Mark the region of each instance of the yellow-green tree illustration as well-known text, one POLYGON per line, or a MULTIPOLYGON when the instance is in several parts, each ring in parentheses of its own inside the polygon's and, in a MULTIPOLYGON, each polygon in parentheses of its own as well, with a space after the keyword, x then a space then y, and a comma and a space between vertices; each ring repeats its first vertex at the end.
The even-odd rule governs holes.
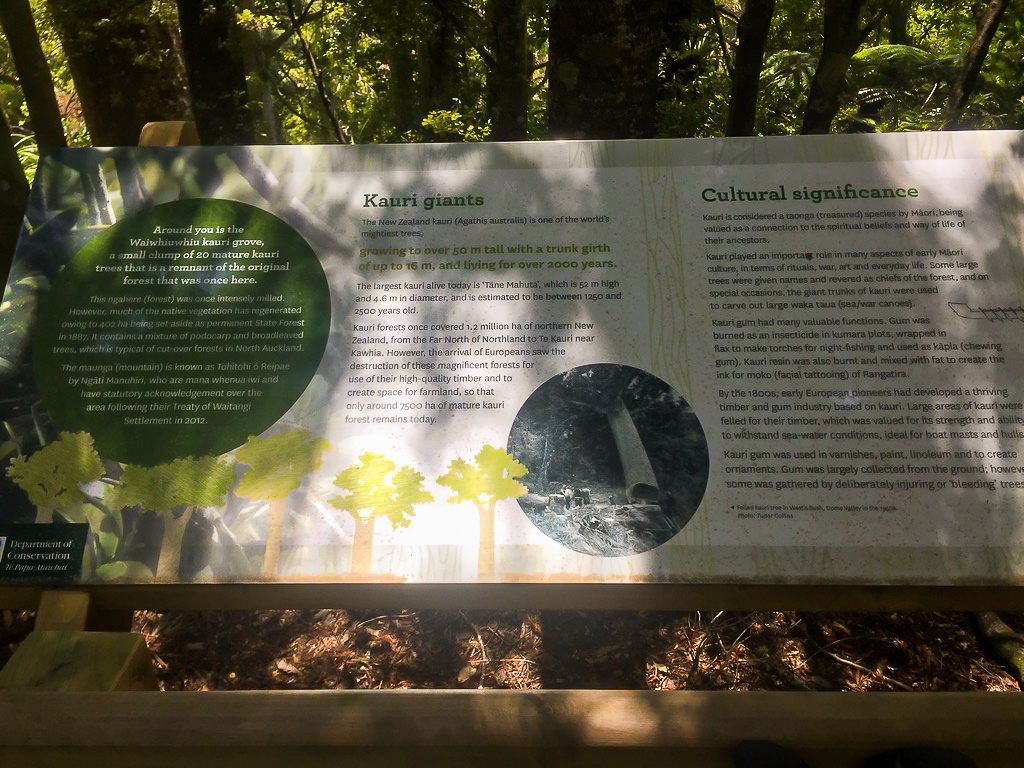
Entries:
POLYGON ((355 533, 353 542, 351 572, 355 574, 370 574, 374 520, 378 517, 386 517, 393 527, 407 527, 412 520, 415 505, 433 501, 433 496, 421 487, 425 476, 406 466, 395 472, 396 463, 380 455, 368 452, 360 456, 360 463, 343 470, 335 480, 335 484, 350 493, 330 500, 333 506, 350 514, 355 522, 355 533))
POLYGON ((36 523, 52 523, 54 512, 60 508, 80 505, 87 500, 81 486, 97 481, 103 476, 105 469, 95 449, 92 437, 84 432, 72 433, 60 433, 59 438, 27 457, 20 456, 13 459, 7 471, 12 480, 25 491, 37 511, 36 523))
POLYGON ((527 492, 527 488, 516 480, 527 475, 528 469, 504 451, 487 445, 474 457, 475 464, 471 464, 460 458, 451 461, 447 473, 438 478, 437 484, 450 488, 455 494, 448 502, 453 503, 472 501, 478 509, 480 522, 480 538, 478 560, 478 581, 493 580, 495 571, 494 540, 494 513, 497 501, 518 498, 527 492))
POLYGON ((234 466, 213 456, 197 458, 187 457, 152 467, 126 465, 121 478, 121 485, 114 493, 114 501, 120 508, 136 505, 159 512, 164 522, 164 531, 161 543, 156 575, 158 581, 177 581, 182 541, 189 521, 198 507, 222 507, 235 478, 234 466), (173 516, 176 509, 183 510, 178 517, 173 516))
POLYGON ((242 477, 234 491, 235 495, 256 502, 265 502, 269 505, 266 544, 261 574, 265 578, 274 579, 278 576, 283 535, 287 514, 287 502, 289 495, 300 487, 304 477, 320 467, 323 455, 329 448, 329 442, 323 438, 314 438, 312 432, 306 429, 294 429, 282 434, 262 438, 252 437, 236 451, 236 461, 250 468, 242 477))

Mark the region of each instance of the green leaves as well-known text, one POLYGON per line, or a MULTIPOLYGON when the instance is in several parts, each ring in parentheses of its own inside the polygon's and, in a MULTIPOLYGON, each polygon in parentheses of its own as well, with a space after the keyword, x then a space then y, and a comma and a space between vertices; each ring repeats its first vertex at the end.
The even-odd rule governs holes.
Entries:
POLYGON ((313 438, 311 431, 304 429, 296 429, 286 433, 265 438, 251 437, 236 453, 237 463, 251 467, 242 477, 234 491, 237 496, 253 500, 273 501, 285 499, 300 486, 303 478, 320 466, 323 454, 329 449, 329 442, 324 438, 313 438))
POLYGON ((393 527, 408 527, 414 513, 414 505, 433 501, 433 496, 422 488, 424 476, 406 466, 395 473, 396 464, 382 455, 367 452, 360 457, 360 463, 342 471, 335 480, 335 484, 348 491, 350 495, 333 498, 330 502, 333 506, 350 514, 357 520, 365 521, 375 517, 387 517, 393 527))
POLYGON ((187 457, 152 467, 126 465, 121 480, 121 486, 113 492, 115 506, 122 507, 136 505, 162 512, 168 512, 176 508, 189 506, 204 507, 222 506, 235 478, 234 466, 213 456, 198 458, 187 457))
POLYGON ((47 445, 27 458, 20 456, 15 458, 8 469, 8 474, 27 494, 30 500, 41 512, 52 511, 61 507, 81 503, 86 499, 80 487, 96 481, 104 474, 104 467, 95 449, 91 435, 80 433, 61 433, 59 439, 47 445))
POLYGON ((528 469, 504 451, 490 446, 485 446, 475 457, 475 466, 462 459, 453 460, 448 467, 449 471, 436 480, 438 484, 450 488, 456 495, 449 500, 455 503, 465 501, 472 501, 478 503, 493 503, 499 500, 518 498, 527 492, 527 487, 515 481, 527 474, 528 469))

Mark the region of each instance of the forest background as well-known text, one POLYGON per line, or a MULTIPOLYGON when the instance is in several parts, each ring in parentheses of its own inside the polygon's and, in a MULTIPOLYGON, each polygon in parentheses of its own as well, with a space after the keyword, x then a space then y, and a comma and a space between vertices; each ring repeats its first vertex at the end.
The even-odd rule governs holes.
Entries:
MULTIPOLYGON (((0 272, 7 273, 39 153, 63 146, 134 146, 146 121, 194 120, 202 144, 386 143, 739 136, 1024 127, 1024 23, 1016 0, 745 0, 179 0, 0 0, 0 272)), ((999 658, 1019 680, 1024 657, 1017 633, 1024 629, 1022 616, 907 615, 865 616, 706 613, 588 617, 547 614, 408 613, 385 615, 293 611, 255 614, 136 615, 136 628, 146 633, 165 687, 588 686, 948 689, 1015 690, 1018 682, 985 659, 980 647, 1008 640, 1011 648, 999 658)), ((31 624, 31 615, 2 612, 0 663, 31 624)), ((0 433, 0 463, 20 453, 20 435, 0 433)))
POLYGON ((146 121, 194 120, 202 144, 346 143, 679 137, 1020 127, 1024 116, 1024 21, 1002 0, 779 0, 391 0, 3 0, 0 8, 0 267, 7 263, 18 233, 29 183, 40 151, 53 147, 135 145, 146 121))

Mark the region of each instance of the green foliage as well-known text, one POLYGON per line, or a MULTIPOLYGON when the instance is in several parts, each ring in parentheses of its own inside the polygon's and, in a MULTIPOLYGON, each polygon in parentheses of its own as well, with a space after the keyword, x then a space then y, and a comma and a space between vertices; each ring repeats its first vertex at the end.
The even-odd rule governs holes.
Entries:
POLYGON ((304 477, 319 467, 322 461, 322 457, 329 447, 328 440, 314 437, 307 429, 295 429, 285 433, 265 438, 252 437, 236 451, 236 458, 239 464, 251 467, 239 481, 235 491, 236 496, 252 500, 269 501, 286 499, 293 491, 299 488, 304 477))
POLYGON ((113 504, 121 508, 136 505, 162 512, 168 512, 180 507, 215 507, 222 506, 235 478, 234 466, 213 456, 196 458, 186 457, 152 467, 126 465, 118 488, 113 491, 113 504))
POLYGON ((527 492, 527 488, 516 480, 527 475, 527 468, 504 451, 487 445, 474 457, 475 464, 471 464, 462 459, 455 459, 449 464, 448 472, 437 479, 437 483, 452 490, 455 495, 448 501, 455 503, 470 501, 480 504, 488 503, 492 504, 500 500, 519 498, 527 492))
MULTIPOLYGON (((945 101, 976 31, 972 4, 966 0, 922 0, 907 3, 908 12, 901 22, 899 3, 867 4, 861 24, 876 21, 868 38, 851 63, 840 113, 832 126, 839 132, 933 130, 943 127, 940 121, 945 101)), ((669 136, 720 136, 725 123, 730 85, 726 54, 712 18, 694 20, 680 26, 677 36, 663 58, 661 92, 659 103, 659 134, 669 136)), ((796 133, 800 128, 808 90, 816 67, 822 39, 822 2, 777 1, 763 66, 756 128, 763 135, 796 133)), ((1024 123, 1024 60, 1021 56, 1023 21, 1006 17, 999 28, 974 95, 960 121, 979 128, 1016 127, 1024 123)), ((737 45, 735 21, 741 9, 737 3, 720 7, 726 49, 734 52, 737 45)))
POLYGON ((433 110, 422 121, 422 126, 443 140, 470 142, 485 141, 490 133, 490 125, 472 125, 460 114, 452 110, 433 110))
MULTIPOLYGON (((487 140, 490 133, 486 103, 487 57, 492 51, 485 0, 293 0, 301 29, 328 89, 328 96, 346 134, 354 143, 487 140)), ((973 3, 966 0, 919 0, 867 4, 861 23, 881 15, 852 65, 836 131, 936 129, 944 100, 975 31, 973 3)), ((250 66, 250 91, 265 140, 310 144, 335 140, 285 0, 249 0, 235 14, 250 66)), ((670 43, 663 57, 659 81, 658 134, 664 136, 718 136, 723 132, 729 105, 730 65, 738 44, 736 26, 744 4, 731 0, 718 4, 718 24, 705 6, 666 31, 670 43)), ((799 131, 807 90, 822 43, 822 0, 777 0, 763 71, 756 130, 766 135, 799 131)), ((1013 127, 1024 123, 1024 62, 1021 55, 1024 22, 1011 11, 1000 26, 974 97, 965 109, 964 121, 978 127, 1013 127)), ((41 41, 49 59, 70 144, 89 142, 70 76, 46 3, 32 0, 41 41)), ((532 85, 527 127, 532 138, 546 133, 547 1, 525 0, 532 85)), ((37 157, 23 99, 5 43, 0 39, 0 106, 9 116, 24 167, 31 174, 37 157)), ((165 20, 175 20, 174 2, 139 3, 132 13, 154 12, 165 20)), ((144 54, 157 61, 166 51, 144 54)))
POLYGON ((94 447, 92 437, 84 432, 74 433, 61 433, 60 438, 37 451, 29 457, 19 456, 14 459, 6 472, 27 494, 31 502, 42 512, 50 511, 83 503, 86 499, 81 486, 98 481, 104 473, 104 467, 94 447))
POLYGON ((722 135, 725 126, 730 88, 730 79, 713 23, 709 20, 682 22, 676 30, 675 41, 663 55, 660 68, 657 133, 661 136, 676 137, 701 137, 722 135))
POLYGON ((424 476, 406 466, 395 473, 396 463, 382 456, 367 452, 360 457, 360 463, 344 470, 336 477, 335 484, 350 494, 337 497, 329 501, 333 506, 348 513, 358 521, 366 521, 376 517, 386 517, 393 527, 407 527, 412 520, 415 505, 433 501, 433 496, 422 488, 424 476))

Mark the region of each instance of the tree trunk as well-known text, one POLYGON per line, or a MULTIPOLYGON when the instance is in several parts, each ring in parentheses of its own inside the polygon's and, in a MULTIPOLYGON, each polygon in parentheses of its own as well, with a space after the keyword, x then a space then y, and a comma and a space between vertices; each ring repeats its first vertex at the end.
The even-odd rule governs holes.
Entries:
POLYGON ((496 501, 491 501, 488 506, 481 503, 476 503, 479 514, 479 540, 478 563, 478 582, 490 582, 494 580, 495 571, 494 512, 496 501))
POLYGON ((992 40, 1008 5, 1009 0, 991 0, 978 20, 977 32, 968 51, 945 108, 945 120, 947 128, 954 127, 959 114, 972 94, 992 40))
POLYGON ((912 41, 909 34, 909 24, 911 0, 889 0, 885 12, 888 42, 894 45, 910 45, 912 41))
POLYGON ((353 515, 355 522, 355 532, 352 545, 350 575, 357 576, 372 573, 372 551, 374 518, 371 517, 364 521, 353 515))
POLYGON ((185 71, 176 30, 168 23, 161 21, 149 0, 47 0, 55 27, 61 39, 94 146, 131 146, 137 143, 142 126, 150 121, 191 119, 185 71))
POLYGON ((726 136, 754 136, 759 84, 765 49, 774 11, 775 0, 747 0, 737 30, 739 42, 733 71, 731 96, 726 128, 726 136))
POLYGON ((2 109, 0 109, 0 275, 6 283, 18 237, 20 233, 29 191, 28 184, 14 145, 9 125, 2 109))
POLYGON ((33 19, 29 0, 4 0, 0 5, 0 25, 8 42, 28 109, 37 144, 42 150, 66 146, 66 141, 53 83, 47 60, 43 52, 33 19))
POLYGON ((185 533, 194 508, 189 507, 176 519, 170 511, 163 512, 164 530, 160 549, 156 575, 157 581, 176 582, 179 578, 179 568, 181 556, 181 549, 185 533))
POLYGON ((265 579, 274 580, 278 579, 284 529, 287 518, 287 499, 281 499, 268 501, 266 545, 264 553, 264 559, 261 574, 265 579))
POLYGON ((978 632, 984 648, 989 655, 999 663, 1003 665, 1020 684, 1024 684, 1024 639, 1009 626, 994 612, 983 612, 974 615, 978 632))
POLYGON ((658 503, 660 496, 658 482, 646 449, 631 415, 620 397, 616 397, 607 414, 608 421, 619 457, 623 472, 627 498, 630 503, 641 501, 658 503))
POLYGON ((550 12, 549 37, 548 131, 552 138, 586 138, 603 139, 652 137, 655 133, 658 68, 659 57, 666 43, 664 29, 667 18, 663 3, 644 0, 553 0, 550 12))
MULTIPOLYGON (((417 61, 419 65, 416 83, 420 104, 420 112, 416 119, 420 121, 433 110, 452 110, 456 108, 456 98, 458 94, 460 57, 464 51, 456 44, 455 27, 448 15, 439 15, 420 35, 417 45, 417 61)), ((428 133, 428 139, 450 141, 458 138, 448 134, 432 134, 428 133)))
POLYGON ((404 19, 414 13, 406 0, 387 0, 383 13, 387 14, 378 33, 384 43, 389 73, 387 83, 391 120, 394 131, 393 138, 398 139, 407 132, 419 128, 419 95, 415 81, 415 44, 410 38, 404 19))
POLYGON ((524 0, 488 0, 486 8, 487 19, 491 32, 494 64, 487 72, 488 110, 492 127, 491 139, 495 141, 508 141, 525 140, 527 136, 527 119, 530 94, 529 59, 527 41, 527 17, 524 0))
POLYGON ((197 127, 202 144, 253 144, 252 116, 248 108, 246 73, 240 46, 240 31, 235 23, 234 12, 230 6, 214 0, 177 0, 182 46, 197 127))
POLYGON ((822 50, 810 88, 801 130, 801 134, 825 134, 829 132, 832 122, 839 110, 841 93, 851 58, 868 34, 871 28, 860 28, 860 15, 865 0, 824 0, 824 36, 822 50))
MULTIPOLYGON (((246 80, 248 101, 252 106, 254 121, 254 132, 258 141, 273 144, 283 143, 279 122, 276 114, 275 99, 270 80, 268 60, 262 33, 258 30, 238 28, 244 70, 250 75, 246 80)), ((237 0, 238 7, 242 10, 256 11, 255 4, 252 0, 237 0)))

